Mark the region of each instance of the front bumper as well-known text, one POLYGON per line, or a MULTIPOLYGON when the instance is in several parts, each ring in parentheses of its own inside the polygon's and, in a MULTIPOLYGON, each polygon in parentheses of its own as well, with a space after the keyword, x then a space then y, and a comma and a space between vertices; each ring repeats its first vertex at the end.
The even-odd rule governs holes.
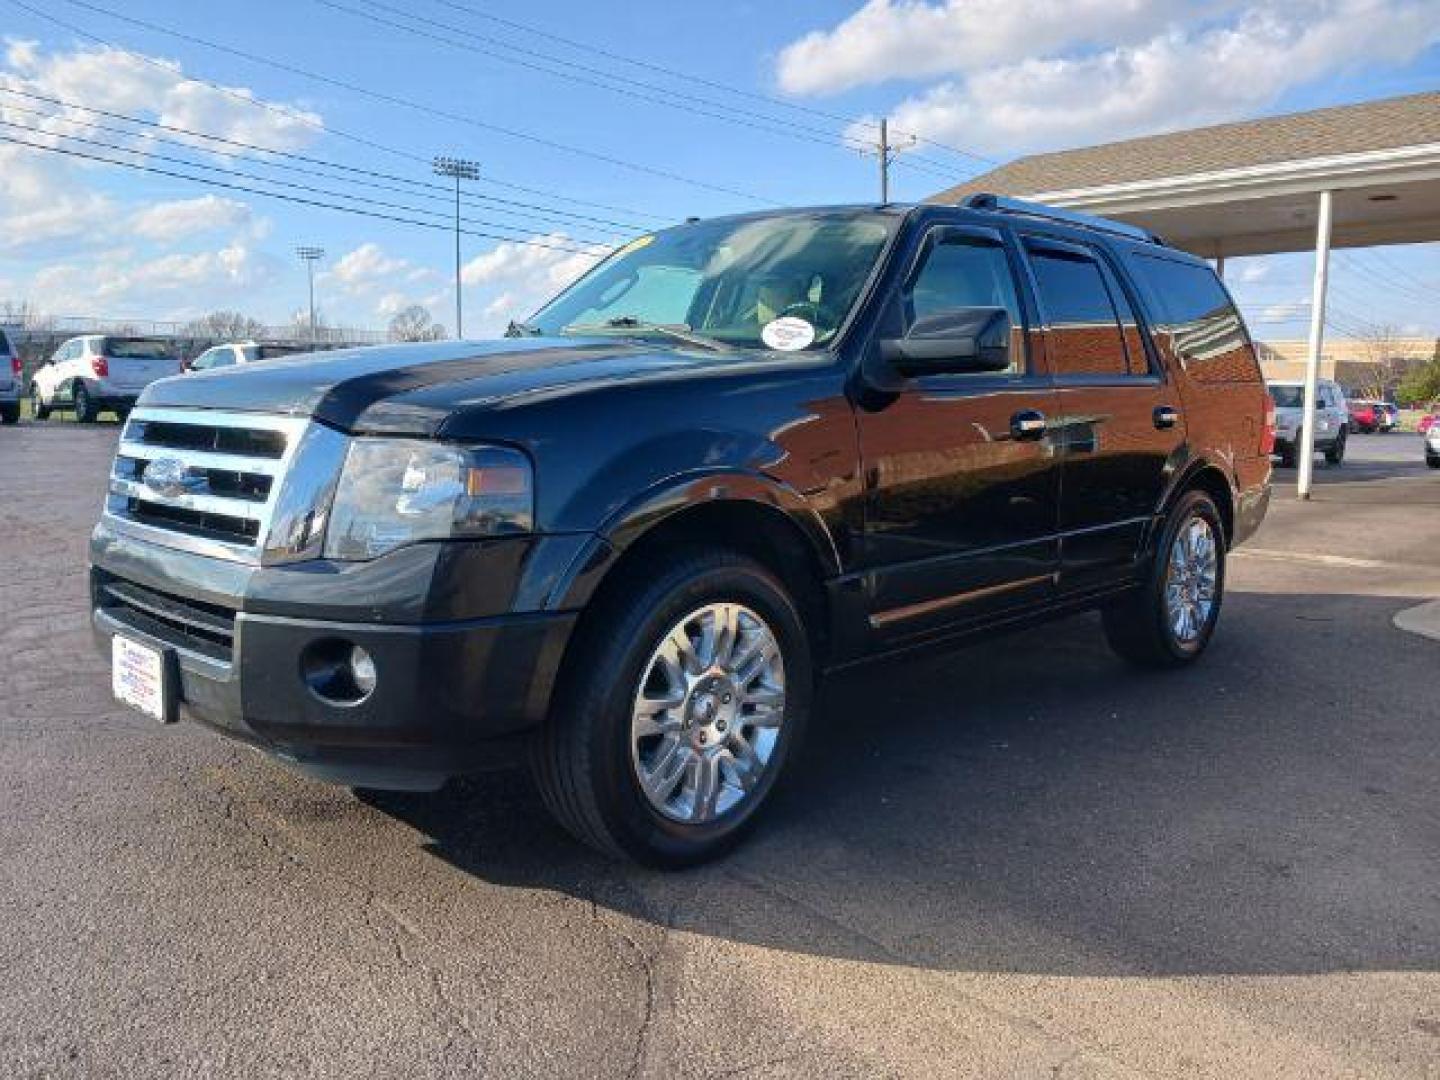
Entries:
POLYGON ((564 555, 540 538, 417 546, 365 564, 312 563, 283 567, 244 566, 144 543, 99 526, 92 540, 92 625, 98 646, 109 656, 111 638, 119 633, 164 652, 173 673, 180 713, 273 754, 322 779, 354 786, 433 790, 449 778, 510 759, 528 732, 544 720, 576 613, 549 610, 517 611, 500 601, 526 593, 527 568, 560 563, 564 555), (363 648, 375 662, 376 686, 365 699, 348 703, 322 698, 305 678, 305 657, 335 641, 363 648), (474 578, 492 578, 484 588, 474 578))

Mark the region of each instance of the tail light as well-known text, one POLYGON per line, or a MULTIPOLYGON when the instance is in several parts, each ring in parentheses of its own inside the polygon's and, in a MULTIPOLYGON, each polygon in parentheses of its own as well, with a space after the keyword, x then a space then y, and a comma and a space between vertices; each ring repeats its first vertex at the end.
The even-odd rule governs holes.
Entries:
POLYGON ((92 370, 97 378, 105 378, 109 377, 108 357, 102 356, 91 357, 91 364, 92 370))
POLYGON ((1265 397, 1265 410, 1259 448, 1260 455, 1270 455, 1274 450, 1276 441, 1277 417, 1275 402, 1267 393, 1265 397))

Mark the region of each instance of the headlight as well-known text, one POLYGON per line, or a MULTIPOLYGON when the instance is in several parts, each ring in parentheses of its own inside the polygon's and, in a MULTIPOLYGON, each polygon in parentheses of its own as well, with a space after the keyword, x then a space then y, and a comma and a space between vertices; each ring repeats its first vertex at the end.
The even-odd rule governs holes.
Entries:
POLYGON ((351 442, 335 495, 324 546, 325 557, 340 560, 366 560, 418 541, 524 533, 533 527, 534 476, 528 458, 519 451, 494 446, 464 447, 422 440, 358 438, 351 442))

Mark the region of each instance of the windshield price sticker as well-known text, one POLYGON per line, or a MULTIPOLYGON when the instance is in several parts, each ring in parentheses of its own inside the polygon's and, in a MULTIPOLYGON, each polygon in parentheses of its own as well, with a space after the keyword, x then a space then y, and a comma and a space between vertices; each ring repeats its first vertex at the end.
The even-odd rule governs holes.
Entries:
POLYGON ((814 326, 804 319, 787 316, 770 321, 762 328, 761 335, 764 344, 773 349, 784 351, 797 351, 807 347, 815 341, 816 333, 814 326))

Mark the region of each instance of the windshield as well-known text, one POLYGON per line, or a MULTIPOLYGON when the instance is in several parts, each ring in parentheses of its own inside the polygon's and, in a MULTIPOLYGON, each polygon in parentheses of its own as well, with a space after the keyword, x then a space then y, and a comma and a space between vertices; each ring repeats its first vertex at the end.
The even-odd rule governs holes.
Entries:
POLYGON ((543 335, 615 333, 631 336, 679 337, 666 331, 688 331, 722 345, 795 351, 828 346, 844 322, 900 219, 867 211, 832 211, 689 223, 632 241, 567 289, 519 329, 543 335))
POLYGON ((1303 388, 1295 386, 1272 386, 1268 388, 1275 405, 1280 408, 1303 408, 1303 388))

